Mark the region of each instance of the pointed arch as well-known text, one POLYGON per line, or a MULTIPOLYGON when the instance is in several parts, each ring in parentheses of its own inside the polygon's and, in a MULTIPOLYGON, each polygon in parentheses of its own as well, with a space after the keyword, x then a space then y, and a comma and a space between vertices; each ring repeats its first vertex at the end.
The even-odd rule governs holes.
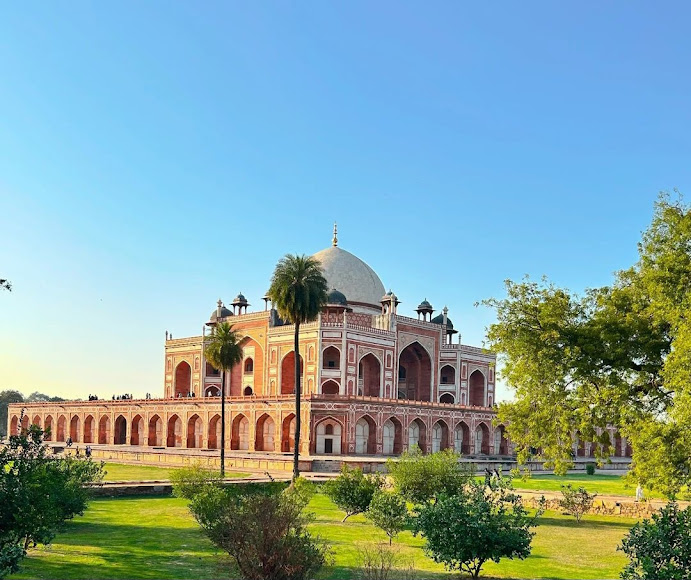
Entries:
MULTIPOLYGON (((283 357, 281 364, 281 394, 295 394, 295 351, 291 351, 283 357)), ((300 370, 301 382, 304 386, 304 363, 302 355, 300 355, 300 370)))
POLYGON ((191 380, 192 370, 190 365, 187 361, 182 361, 176 366, 174 380, 174 397, 187 397, 191 391, 191 380))
POLYGON ((194 414, 187 420, 187 448, 199 448, 203 447, 203 423, 199 415, 194 414))
POLYGON ((285 417, 282 423, 281 450, 283 452, 293 452, 295 447, 295 441, 294 437, 295 433, 295 413, 291 413, 285 417))
POLYGON ((127 432, 127 422, 126 418, 122 415, 118 415, 115 420, 114 427, 114 445, 122 445, 126 444, 127 432))
POLYGON ((208 433, 208 449, 216 449, 220 448, 221 432, 221 419, 220 415, 216 414, 211 418, 209 422, 208 433))
POLYGON ((504 425, 498 425, 494 431, 493 450, 494 454, 503 455, 508 455, 508 442, 504 425))
POLYGON ((399 455, 402 451, 402 426, 399 420, 395 417, 391 417, 385 421, 382 428, 383 442, 383 455, 399 455))
POLYGON ((149 420, 148 441, 149 446, 156 447, 161 447, 164 445, 163 432, 163 422, 161 418, 158 414, 154 414, 149 420))
POLYGON ((70 421, 70 437, 74 443, 80 442, 81 422, 79 416, 75 414, 72 417, 70 421))
POLYGON ((408 427, 408 450, 411 451, 416 447, 423 453, 427 453, 426 438, 426 426, 424 422, 418 418, 411 421, 408 427))
POLYGON ((57 434, 56 441, 65 442, 66 440, 66 418, 64 415, 60 415, 58 419, 57 426, 57 434))
POLYGON ((19 418, 17 415, 13 415, 10 422, 10 431, 9 435, 16 436, 19 432, 19 418))
POLYGON ((53 419, 51 415, 46 415, 44 422, 44 441, 51 441, 53 436, 52 430, 53 426, 53 419))
POLYGON ((464 421, 460 421, 456 426, 454 430, 454 450, 458 453, 465 455, 470 454, 470 430, 468 426, 464 421))
POLYGON ((335 381, 330 379, 323 383, 321 389, 322 394, 327 395, 338 395, 340 391, 339 384, 335 381))
POLYGON ((441 420, 441 419, 434 423, 432 430, 432 447, 431 451, 434 453, 445 449, 449 447, 449 428, 445 421, 441 420))
POLYGON ((173 414, 168 419, 166 445, 168 447, 182 447, 182 420, 177 414, 173 414))
POLYGON ((28 431, 30 424, 30 419, 28 415, 24 415, 22 419, 21 420, 21 428, 23 432, 24 432, 28 431))
POLYGON ((340 350, 335 346, 331 345, 326 347, 323 351, 322 358, 323 359, 322 366, 323 370, 336 370, 340 368, 340 363, 341 355, 340 350))
POLYGON ((373 353, 369 353, 361 357, 358 366, 358 395, 362 395, 372 397, 379 397, 381 393, 381 362, 373 353))
POLYGON ((367 454, 372 455, 376 454, 376 423, 369 415, 365 414, 359 418, 355 425, 356 437, 356 441, 355 454, 367 454))
POLYGON ((265 413, 257 420, 255 436, 255 450, 269 452, 275 451, 275 436, 276 428, 275 423, 272 417, 265 413))
POLYGON ((93 416, 90 414, 85 417, 84 424, 83 442, 86 444, 94 443, 95 439, 95 421, 93 416))
POLYGON ((111 431, 110 424, 110 417, 107 415, 102 415, 99 421, 99 425, 98 444, 109 444, 111 440, 110 431, 111 431))
POLYGON ((41 425, 41 419, 40 415, 36 415, 33 417, 32 424, 33 425, 38 426, 40 429, 41 425))
POLYGON ((399 382, 398 386, 399 398, 421 401, 430 401, 432 389, 432 360, 426 348, 417 341, 414 341, 403 349, 399 356, 399 382))
POLYGON ((340 421, 332 417, 326 417, 319 420, 315 427, 315 450, 317 454, 337 455, 341 454, 342 446, 342 435, 344 431, 340 421))
POLYGON ((238 414, 233 420, 231 426, 231 450, 243 450, 245 451, 249 449, 249 419, 242 414, 238 414))
POLYGON ((490 434, 489 429, 486 424, 481 422, 477 426, 475 432, 475 447, 474 454, 482 454, 489 455, 489 442, 490 434))
POLYGON ((144 434, 144 422, 143 417, 138 413, 132 420, 131 425, 130 444, 138 446, 143 444, 144 434))
POLYGON ((454 366, 449 364, 446 364, 441 367, 440 372, 440 385, 455 385, 456 377, 456 370, 454 366))
POLYGON ((439 402, 443 404, 454 404, 455 402, 454 395, 450 393, 445 393, 440 396, 440 398, 439 402))
POLYGON ((469 376, 469 405, 472 406, 485 407, 485 376, 478 368, 469 376))

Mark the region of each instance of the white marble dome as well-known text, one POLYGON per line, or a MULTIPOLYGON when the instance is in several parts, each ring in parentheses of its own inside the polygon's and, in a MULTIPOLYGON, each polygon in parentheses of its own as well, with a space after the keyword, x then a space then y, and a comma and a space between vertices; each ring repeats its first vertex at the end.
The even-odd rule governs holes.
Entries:
POLYGON ((385 288, 377 274, 363 261, 349 252, 344 250, 337 246, 332 246, 316 253, 313 257, 320 261, 329 289, 334 288, 344 294, 349 304, 353 306, 353 302, 369 305, 376 309, 380 308, 380 301, 385 292, 385 288))

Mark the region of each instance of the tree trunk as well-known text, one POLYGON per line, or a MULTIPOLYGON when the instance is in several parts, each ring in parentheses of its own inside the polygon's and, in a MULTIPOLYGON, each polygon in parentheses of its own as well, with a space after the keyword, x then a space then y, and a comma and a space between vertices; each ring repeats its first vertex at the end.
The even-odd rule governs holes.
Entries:
POLYGON ((225 474, 225 400, 225 375, 226 377, 225 369, 223 369, 221 375, 221 435, 220 450, 221 478, 224 478, 225 474))
POLYGON ((300 404, 301 402, 301 386, 299 346, 299 328, 300 324, 297 320, 295 323, 294 343, 295 361, 295 411, 296 415, 295 420, 294 449, 293 472, 293 482, 299 477, 299 450, 300 440, 301 418, 300 404))

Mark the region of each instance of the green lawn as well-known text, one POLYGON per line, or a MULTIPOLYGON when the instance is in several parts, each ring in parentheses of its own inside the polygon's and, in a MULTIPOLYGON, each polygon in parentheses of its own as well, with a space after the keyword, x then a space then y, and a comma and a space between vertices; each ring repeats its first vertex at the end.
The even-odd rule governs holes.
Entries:
MULTIPOLYGON (((205 578, 212 579, 229 578, 227 556, 217 552, 201 532, 186 508, 186 501, 174 498, 150 498, 95 499, 85 515, 72 521, 50 547, 31 550, 21 572, 10 577, 28 579, 205 578)), ((504 560, 499 564, 488 564, 483 576, 503 578, 616 578, 626 560, 615 548, 634 521, 622 518, 587 516, 580 525, 573 519, 549 511, 542 519, 533 543, 533 554, 525 561, 504 560)), ((351 517, 345 524, 340 522, 343 516, 324 495, 317 494, 309 506, 317 514, 314 529, 331 543, 335 552, 335 564, 325 573, 324 578, 347 579, 356 577, 357 543, 384 540, 386 536, 374 527, 362 516, 351 517)), ((420 578, 457 578, 425 557, 421 549, 423 541, 406 530, 394 543, 400 547, 402 555, 413 559, 420 578)))
MULTIPOLYGON (((566 476, 546 475, 535 475, 525 480, 515 478, 512 485, 518 489, 560 492, 562 485, 570 484, 574 487, 584 486, 588 492, 608 495, 635 496, 635 487, 625 481, 624 477, 616 475, 597 474, 590 476, 586 474, 567 474, 566 476)), ((646 490, 646 497, 662 497, 658 494, 652 494, 646 490)))
MULTIPOLYGON (((108 462, 104 465, 106 473, 104 481, 135 481, 158 480, 165 480, 169 479, 169 475, 173 468, 167 468, 143 465, 121 464, 108 462)), ((226 476, 232 478, 241 477, 245 477, 249 474, 237 472, 226 472, 226 476)))

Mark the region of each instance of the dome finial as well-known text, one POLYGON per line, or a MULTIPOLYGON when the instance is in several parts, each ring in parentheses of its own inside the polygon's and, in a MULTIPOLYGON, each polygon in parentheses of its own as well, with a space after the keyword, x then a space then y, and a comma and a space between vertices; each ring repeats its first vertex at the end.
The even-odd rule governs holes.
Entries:
POLYGON ((332 245, 335 247, 337 247, 338 243, 337 232, 337 224, 338 223, 334 222, 333 234, 332 245))

